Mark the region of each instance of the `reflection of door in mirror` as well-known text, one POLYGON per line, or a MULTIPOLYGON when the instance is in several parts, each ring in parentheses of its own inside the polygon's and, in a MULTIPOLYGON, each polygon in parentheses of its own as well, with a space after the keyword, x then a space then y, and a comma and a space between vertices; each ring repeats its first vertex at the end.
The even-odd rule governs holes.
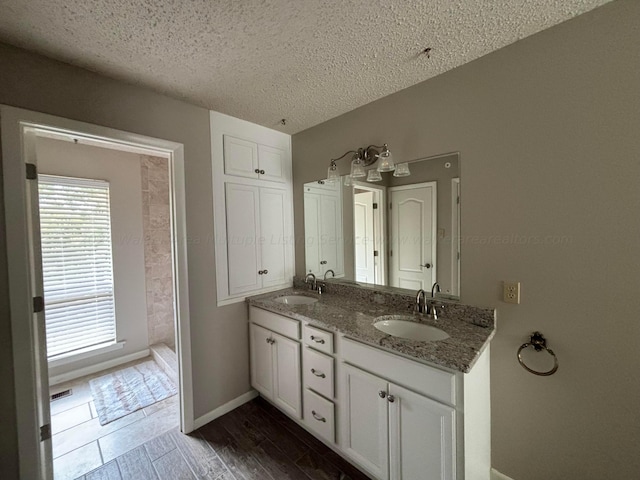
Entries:
POLYGON ((384 189, 377 187, 356 182, 353 189, 354 256, 356 281, 381 285, 386 285, 385 265, 384 218, 383 219, 384 209, 379 207, 385 204, 384 195, 384 189))
POLYGON ((436 264, 437 196, 436 182, 426 182, 419 184, 389 188, 390 202, 390 285, 413 290, 424 289, 428 291, 436 280, 436 264))
POLYGON ((329 269, 334 270, 336 278, 344 276, 344 245, 342 221, 342 192, 340 182, 332 183, 318 181, 305 184, 304 189, 305 244, 306 272, 321 277, 329 269))

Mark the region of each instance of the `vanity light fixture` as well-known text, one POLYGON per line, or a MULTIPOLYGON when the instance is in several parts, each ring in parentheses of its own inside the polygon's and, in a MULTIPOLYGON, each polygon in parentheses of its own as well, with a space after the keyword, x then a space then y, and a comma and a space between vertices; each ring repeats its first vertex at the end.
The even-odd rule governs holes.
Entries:
MULTIPOLYGON (((392 155, 386 143, 381 146, 371 145, 365 148, 360 148, 348 151, 341 156, 330 160, 330 166, 328 170, 327 182, 336 182, 340 177, 337 167, 336 162, 351 154, 350 180, 354 180, 366 177, 366 181, 373 182, 383 180, 379 172, 390 172, 395 170, 396 168, 392 155), (365 170, 365 168, 375 164, 379 159, 379 163, 376 169, 365 170)), ((398 176, 405 176, 410 174, 408 167, 404 170, 402 170, 398 176)))

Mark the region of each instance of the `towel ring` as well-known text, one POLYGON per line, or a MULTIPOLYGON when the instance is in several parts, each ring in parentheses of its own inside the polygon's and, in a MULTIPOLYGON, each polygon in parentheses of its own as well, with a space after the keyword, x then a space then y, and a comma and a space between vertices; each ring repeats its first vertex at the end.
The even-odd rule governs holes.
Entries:
POLYGON ((521 345, 517 352, 517 357, 520 364, 527 371, 536 375, 543 376, 549 376, 555 373, 558 369, 558 360, 554 352, 546 346, 546 340, 541 333, 536 331, 530 336, 530 341, 521 345), (539 372, 528 367, 524 362, 521 355, 522 350, 531 346, 538 352, 545 350, 551 355, 553 356, 554 361, 554 365, 551 370, 544 372, 539 372))

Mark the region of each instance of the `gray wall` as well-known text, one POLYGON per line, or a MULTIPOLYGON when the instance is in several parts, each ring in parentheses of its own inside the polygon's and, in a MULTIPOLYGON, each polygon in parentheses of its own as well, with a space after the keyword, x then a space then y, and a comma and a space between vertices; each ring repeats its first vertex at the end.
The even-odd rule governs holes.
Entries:
MULTIPOLYGON (((498 308, 498 330, 491 351, 493 465, 516 480, 635 478, 640 470, 640 423, 637 345, 640 334, 640 245, 637 238, 640 231, 640 134, 640 2, 628 0, 614 2, 428 81, 382 99, 293 136, 295 220, 296 232, 302 228, 302 184, 325 175, 329 158, 357 146, 387 142, 396 159, 411 159, 455 151, 461 152, 462 204, 462 300, 467 303, 494 306, 498 308), (551 377, 537 377, 526 372, 516 363, 516 350, 534 329, 543 332, 560 359, 560 370, 551 377), (519 306, 501 303, 501 280, 522 281, 522 301, 519 306)), ((304 271, 304 251, 296 250, 298 275, 304 271)))
MULTIPOLYGON (((136 87, 0 44, 0 103, 168 140, 183 143, 185 159, 187 226, 188 262, 193 361, 194 407, 196 418, 249 390, 247 312, 244 303, 220 308, 215 307, 215 277, 214 248, 210 241, 213 236, 213 221, 209 116, 207 110, 136 87)), ((4 478, 15 478, 17 461, 16 442, 15 407, 12 388, 13 383, 11 339, 8 302, 4 209, 3 203, 0 207, 0 372, 3 387, 0 391, 0 423, 2 430, 0 437, 0 469, 4 478)))

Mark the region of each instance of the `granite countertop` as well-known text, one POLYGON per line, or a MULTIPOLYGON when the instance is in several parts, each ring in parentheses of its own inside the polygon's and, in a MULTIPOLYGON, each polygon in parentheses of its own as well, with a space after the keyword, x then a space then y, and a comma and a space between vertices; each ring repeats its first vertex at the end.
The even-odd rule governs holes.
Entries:
POLYGON ((437 320, 429 319, 424 316, 412 314, 411 304, 407 304, 404 310, 396 305, 380 304, 370 301, 364 302, 362 298, 332 293, 319 295, 310 290, 295 288, 289 288, 247 298, 247 303, 251 306, 257 307, 325 329, 343 334, 347 337, 409 358, 466 373, 470 371, 475 362, 494 336, 495 324, 481 326, 462 319, 447 318, 446 307, 437 320), (394 314, 412 315, 416 321, 437 327, 449 334, 449 338, 439 341, 417 341, 404 339, 383 333, 373 326, 375 317, 394 314), (319 299, 318 302, 306 305, 288 305, 273 300, 284 295, 303 295, 319 299))

